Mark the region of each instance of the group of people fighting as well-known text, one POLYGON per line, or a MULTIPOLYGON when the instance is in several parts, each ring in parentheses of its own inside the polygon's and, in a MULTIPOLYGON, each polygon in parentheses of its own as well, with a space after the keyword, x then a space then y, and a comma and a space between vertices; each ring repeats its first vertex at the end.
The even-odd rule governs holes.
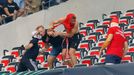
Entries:
MULTIPOLYGON (((33 36, 31 42, 30 40, 29 44, 22 48, 27 51, 24 53, 20 62, 18 68, 17 72, 20 72, 29 70, 34 71, 38 70, 38 68, 35 62, 38 55, 40 51, 39 52, 39 48, 38 41, 41 40, 44 42, 45 42, 45 47, 41 49, 44 51, 48 49, 50 44, 52 45, 52 50, 48 57, 48 61, 47 59, 49 69, 52 69, 53 67, 53 63, 56 58, 60 52, 61 54, 62 52, 62 60, 68 64, 72 67, 77 64, 77 59, 75 55, 75 53, 80 42, 81 38, 81 36, 79 32, 78 31, 78 22, 76 19, 76 15, 72 13, 68 13, 66 17, 64 17, 52 22, 50 25, 50 28, 46 29, 45 28, 45 27, 41 25, 36 28, 33 36), (63 32, 58 32, 54 30, 55 28, 59 26, 60 25, 64 25, 65 31, 63 32), (69 59, 71 60, 68 60, 69 59)), ((118 24, 119 24, 118 17, 113 17, 111 23, 111 25, 108 31, 107 38, 100 50, 100 54, 101 56, 101 52, 106 48, 107 48, 107 50, 105 62, 107 65, 110 64, 119 64, 121 61, 121 59, 126 52, 128 48, 126 37, 125 38, 124 34, 120 28, 118 24)))

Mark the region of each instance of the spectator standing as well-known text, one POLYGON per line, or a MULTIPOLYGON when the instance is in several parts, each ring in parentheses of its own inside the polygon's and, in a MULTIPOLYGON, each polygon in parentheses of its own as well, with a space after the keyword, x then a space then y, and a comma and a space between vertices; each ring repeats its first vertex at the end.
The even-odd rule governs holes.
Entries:
POLYGON ((120 63, 122 58, 126 52, 128 48, 128 46, 126 38, 124 35, 124 34, 120 28, 119 26, 119 22, 118 17, 112 17, 111 27, 110 27, 108 31, 107 38, 100 50, 100 55, 102 51, 106 48, 107 48, 106 57, 105 61, 106 65, 119 64, 120 63))

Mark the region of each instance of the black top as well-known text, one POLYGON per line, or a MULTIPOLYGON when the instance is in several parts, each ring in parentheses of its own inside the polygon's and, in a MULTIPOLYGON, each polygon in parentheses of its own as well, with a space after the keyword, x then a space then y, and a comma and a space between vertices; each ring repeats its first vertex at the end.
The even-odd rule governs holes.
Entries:
POLYGON ((48 43, 50 43, 53 47, 57 47, 62 45, 63 38, 59 36, 54 37, 50 36, 47 34, 47 30, 45 30, 46 33, 45 34, 42 38, 43 42, 48 43))
POLYGON ((4 8, 7 8, 9 12, 10 13, 14 13, 15 10, 19 10, 20 9, 16 3, 14 2, 10 3, 6 3, 4 6, 4 8))
POLYGON ((38 55, 39 51, 39 47, 40 48, 38 44, 39 39, 35 38, 34 38, 29 42, 33 44, 33 47, 27 50, 25 54, 24 53, 23 58, 29 58, 30 60, 30 58, 35 60, 38 55))

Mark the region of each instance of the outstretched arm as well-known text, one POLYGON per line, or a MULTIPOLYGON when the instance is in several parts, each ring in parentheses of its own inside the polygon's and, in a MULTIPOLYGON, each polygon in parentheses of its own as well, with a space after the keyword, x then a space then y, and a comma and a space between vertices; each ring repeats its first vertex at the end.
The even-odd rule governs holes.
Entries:
POLYGON ((66 18, 61 18, 57 20, 52 22, 51 23, 49 26, 50 29, 53 29, 54 27, 59 25, 62 24, 65 19, 66 18))

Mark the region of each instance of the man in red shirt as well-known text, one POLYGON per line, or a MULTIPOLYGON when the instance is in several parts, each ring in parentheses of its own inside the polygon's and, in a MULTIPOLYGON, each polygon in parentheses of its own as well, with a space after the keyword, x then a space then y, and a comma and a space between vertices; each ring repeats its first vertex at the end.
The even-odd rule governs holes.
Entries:
POLYGON ((120 63, 122 58, 126 52, 128 48, 128 46, 126 38, 124 35, 124 34, 118 25, 119 23, 118 17, 112 17, 111 26, 108 31, 107 38, 100 50, 100 55, 103 49, 104 50, 106 48, 107 48, 106 57, 105 61, 106 65, 117 64, 119 64, 120 63))

